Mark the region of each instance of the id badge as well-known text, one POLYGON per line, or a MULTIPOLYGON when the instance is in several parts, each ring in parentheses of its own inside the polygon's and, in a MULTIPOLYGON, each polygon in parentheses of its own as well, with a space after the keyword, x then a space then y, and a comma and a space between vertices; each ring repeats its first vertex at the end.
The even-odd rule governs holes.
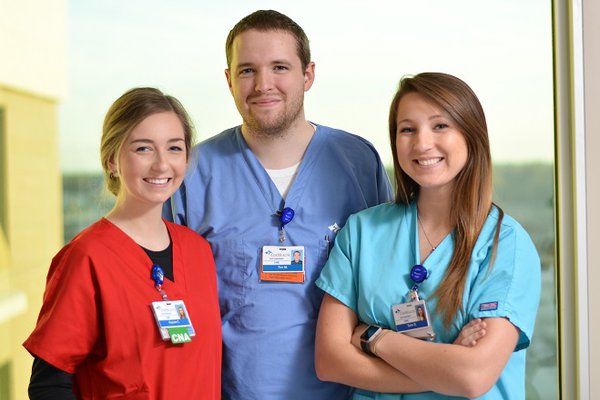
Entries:
POLYGON ((306 259, 304 246, 264 246, 262 249, 260 276, 260 281, 271 281, 297 283, 303 283, 305 280, 305 265, 306 259))
POLYGON ((396 331, 406 334, 413 337, 425 340, 434 340, 435 336, 430 320, 425 301, 422 300, 421 300, 397 304, 392 306, 392 311, 396 327, 396 331))
POLYGON ((192 341, 191 337, 195 336, 195 331, 184 303, 183 300, 175 300, 171 301, 157 301, 151 303, 152 311, 156 321, 161 338, 165 341, 169 340, 173 343, 183 343, 192 341))

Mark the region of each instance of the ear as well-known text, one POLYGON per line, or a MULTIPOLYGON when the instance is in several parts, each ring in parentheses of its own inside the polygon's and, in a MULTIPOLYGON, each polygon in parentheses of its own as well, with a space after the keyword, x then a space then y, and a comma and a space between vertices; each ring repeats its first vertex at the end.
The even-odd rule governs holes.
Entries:
POLYGON ((230 70, 228 69, 226 69, 224 70, 228 86, 231 94, 233 94, 231 79, 230 70))
POLYGON ((307 66, 304 73, 304 91, 308 91, 311 87, 314 81, 315 77, 315 64, 314 62, 310 62, 307 66))
POLYGON ((108 163, 109 171, 112 173, 118 172, 118 164, 114 162, 114 157, 108 161, 108 163))

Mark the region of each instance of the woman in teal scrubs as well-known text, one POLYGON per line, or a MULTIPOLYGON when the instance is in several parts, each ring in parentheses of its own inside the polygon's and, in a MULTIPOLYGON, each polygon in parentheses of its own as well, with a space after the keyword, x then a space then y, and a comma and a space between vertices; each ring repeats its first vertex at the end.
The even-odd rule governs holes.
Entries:
POLYGON ((540 294, 540 259, 530 237, 517 222, 492 203, 492 166, 485 117, 480 103, 471 89, 458 78, 443 73, 423 73, 402 80, 390 108, 389 130, 397 185, 395 202, 374 207, 351 216, 336 238, 335 246, 316 284, 326 292, 319 315, 316 344, 316 370, 321 379, 355 386, 354 399, 439 399, 452 398, 525 399, 525 355, 532 336, 540 294), (479 319, 485 322, 485 335, 473 346, 460 346, 453 343, 464 326, 479 319), (418 308, 425 309, 425 320, 421 320, 418 308))

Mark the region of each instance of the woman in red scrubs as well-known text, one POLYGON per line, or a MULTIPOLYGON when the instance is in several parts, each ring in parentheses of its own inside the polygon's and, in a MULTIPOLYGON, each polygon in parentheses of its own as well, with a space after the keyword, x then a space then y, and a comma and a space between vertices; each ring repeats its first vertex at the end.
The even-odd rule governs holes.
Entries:
POLYGON ((107 188, 116 196, 115 206, 107 215, 80 233, 54 257, 48 274, 43 303, 35 330, 23 345, 35 358, 29 390, 30 398, 83 399, 125 398, 132 399, 220 399, 221 329, 214 263, 209 245, 202 237, 187 228, 164 221, 161 216, 163 204, 182 183, 192 142, 192 126, 182 105, 174 98, 152 88, 139 88, 128 91, 111 106, 104 121, 101 149, 101 159, 107 188))

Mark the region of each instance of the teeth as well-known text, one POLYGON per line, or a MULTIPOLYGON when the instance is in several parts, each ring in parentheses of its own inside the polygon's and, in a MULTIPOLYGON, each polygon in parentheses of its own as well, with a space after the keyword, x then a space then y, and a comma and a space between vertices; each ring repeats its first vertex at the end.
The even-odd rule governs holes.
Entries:
POLYGON ((168 178, 156 179, 146 178, 148 179, 144 179, 149 183, 154 184, 165 184, 167 183, 169 179, 168 178))
POLYGON ((434 159, 421 160, 417 160, 418 164, 422 166, 427 166, 435 164, 441 161, 442 158, 432 158, 434 159))

